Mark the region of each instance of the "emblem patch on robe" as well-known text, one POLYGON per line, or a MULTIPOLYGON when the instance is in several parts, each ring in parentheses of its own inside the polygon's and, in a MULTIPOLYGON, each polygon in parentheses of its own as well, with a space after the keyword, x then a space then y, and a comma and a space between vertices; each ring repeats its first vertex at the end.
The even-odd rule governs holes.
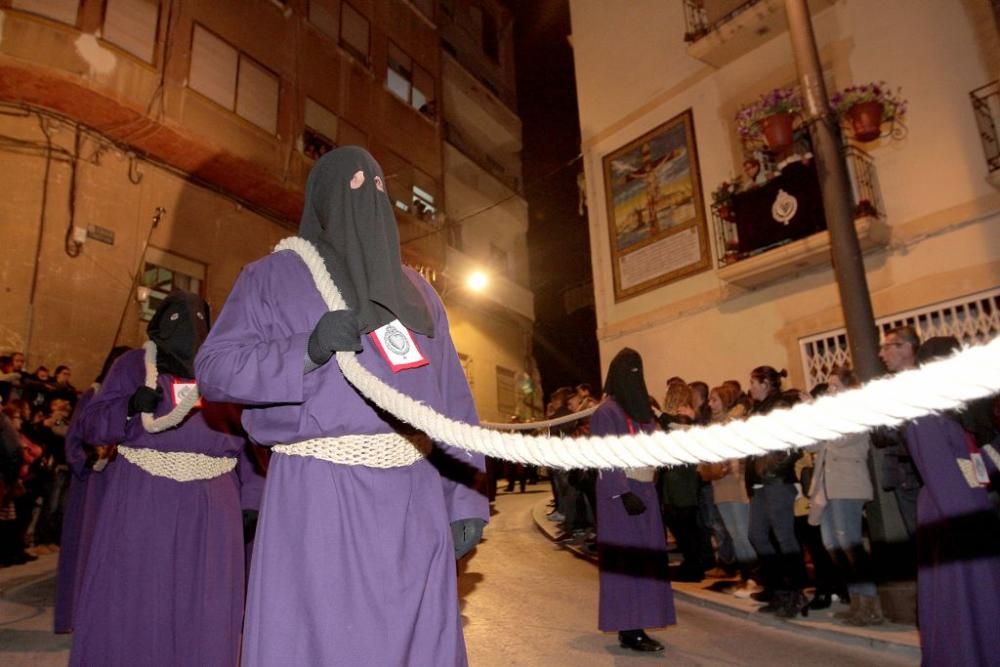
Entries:
MULTIPOLYGON (((191 391, 194 391, 197 387, 197 382, 174 379, 172 385, 173 403, 175 408, 191 391)), ((198 408, 202 408, 202 400, 200 397, 193 407, 198 408)))
POLYGON ((429 363, 419 350, 411 334, 398 319, 393 321, 377 329, 369 334, 381 355, 395 372, 426 365, 429 363))

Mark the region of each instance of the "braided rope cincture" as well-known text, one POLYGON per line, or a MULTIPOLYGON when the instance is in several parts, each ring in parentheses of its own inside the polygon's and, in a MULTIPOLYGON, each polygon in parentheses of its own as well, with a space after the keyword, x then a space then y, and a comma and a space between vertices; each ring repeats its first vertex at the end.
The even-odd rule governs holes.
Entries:
MULTIPOLYGON (((144 429, 150 433, 158 433, 178 426, 192 410, 200 398, 200 394, 195 384, 191 389, 171 411, 157 418, 153 417, 152 413, 141 412, 141 419, 144 429)), ((147 340, 143 346, 145 354, 144 358, 145 364, 145 386, 153 390, 157 388, 158 373, 156 365, 157 348, 153 340, 147 340)))
MULTIPOLYGON (((353 352, 337 352, 336 359, 346 379, 376 405, 438 440, 453 446, 507 460, 559 468, 624 468, 718 461, 773 451, 800 448, 846 435, 865 432, 876 426, 893 426, 924 415, 958 407, 968 401, 1000 392, 1000 336, 983 345, 965 348, 952 356, 888 378, 876 380, 856 389, 741 421, 676 431, 568 439, 548 436, 529 436, 486 429, 453 420, 386 385, 361 366, 353 352)), ((274 251, 292 250, 305 264, 330 311, 347 308, 315 248, 305 239, 290 237, 278 244, 274 251)))
POLYGON ((146 448, 136 448, 119 445, 117 451, 128 461, 151 475, 167 478, 180 482, 186 482, 212 479, 233 471, 237 464, 237 457, 215 457, 195 452, 169 452, 146 448))
POLYGON ((423 459, 430 453, 429 448, 425 448, 401 435, 394 433, 383 433, 366 435, 352 435, 312 439, 289 444, 273 445, 272 450, 282 454, 316 458, 343 465, 362 466, 378 468, 392 468, 409 466, 423 459))

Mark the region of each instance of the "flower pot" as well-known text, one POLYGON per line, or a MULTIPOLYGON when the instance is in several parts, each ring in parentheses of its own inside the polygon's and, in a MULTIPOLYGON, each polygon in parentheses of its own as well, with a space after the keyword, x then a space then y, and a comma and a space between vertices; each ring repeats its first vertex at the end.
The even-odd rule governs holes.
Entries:
POLYGON ((851 124, 854 138, 861 142, 870 142, 880 137, 883 108, 882 102, 870 101, 856 104, 849 109, 846 115, 851 124))
POLYGON ((793 143, 793 129, 794 117, 792 114, 781 112, 766 117, 761 120, 761 128, 766 144, 771 151, 778 151, 788 147, 793 143))

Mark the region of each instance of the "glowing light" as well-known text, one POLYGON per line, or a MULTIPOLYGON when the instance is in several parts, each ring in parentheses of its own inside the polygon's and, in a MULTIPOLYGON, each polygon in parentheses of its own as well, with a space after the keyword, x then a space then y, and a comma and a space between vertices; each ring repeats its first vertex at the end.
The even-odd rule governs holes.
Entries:
POLYGON ((477 270, 469 275, 466 281, 466 287, 472 291, 476 292, 480 292, 485 289, 489 281, 488 277, 484 272, 477 270))

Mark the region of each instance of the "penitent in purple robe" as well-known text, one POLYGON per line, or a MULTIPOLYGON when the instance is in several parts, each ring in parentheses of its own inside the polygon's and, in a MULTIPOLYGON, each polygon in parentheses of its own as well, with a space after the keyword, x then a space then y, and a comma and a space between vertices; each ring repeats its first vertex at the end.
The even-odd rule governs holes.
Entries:
MULTIPOLYGON (((672 589, 668 576, 668 556, 658 500, 654 484, 627 478, 623 470, 603 470, 597 481, 597 536, 600 576, 599 628, 604 631, 638 630, 676 624, 672 589), (630 491, 638 496, 646 506, 646 511, 636 516, 628 515, 619 496, 630 491)), ((591 417, 591 433, 595 436, 630 434, 627 415, 613 398, 606 398, 591 417)), ((648 431, 653 429, 651 424, 642 429, 648 431)))
MULTIPOLYGON (((971 488, 961 472, 956 459, 970 459, 966 433, 957 422, 945 416, 928 416, 916 420, 906 427, 907 446, 924 482, 918 497, 917 514, 918 577, 917 586, 918 615, 923 665, 937 667, 983 665, 997 665, 1000 661, 1000 522, 984 487, 971 488)), ((989 457, 983 456, 988 470, 997 473, 989 457)))
POLYGON ((86 465, 87 458, 81 433, 81 415, 95 394, 95 389, 91 388, 82 394, 77 403, 65 440, 66 460, 72 472, 63 523, 57 573, 57 594, 54 615, 54 632, 59 633, 73 632, 73 610, 79 591, 102 499, 105 493, 107 477, 103 473, 91 471, 86 465))
MULTIPOLYGON (((467 664, 456 588, 456 569, 449 522, 465 518, 488 519, 488 502, 480 493, 439 473, 449 463, 456 478, 484 468, 482 457, 438 444, 436 463, 424 459, 410 466, 384 469, 342 465, 308 457, 275 454, 269 464, 250 577, 242 659, 244 667, 280 665, 383 665, 446 666, 467 664)), ((206 397, 244 403, 243 423, 252 440, 260 444, 293 443, 311 438, 392 432, 390 424, 347 383, 334 360, 305 375, 306 346, 311 330, 327 309, 303 261, 291 251, 281 251, 245 267, 196 361, 199 384, 206 397)), ((434 318, 435 337, 412 334, 429 365, 393 373, 366 335, 358 361, 389 385, 454 419, 476 424, 474 403, 450 336, 444 308, 429 285, 409 269, 406 275, 419 287, 434 318)))
MULTIPOLYGON (((74 614, 75 628, 70 658, 70 665, 210 665, 222 667, 237 665, 243 598, 242 526, 238 482, 234 471, 209 480, 182 482, 150 474, 120 456, 104 471, 106 490, 74 614)), ((113 443, 172 452, 194 452, 216 457, 237 457, 244 440, 209 427, 213 407, 210 403, 190 414, 178 427, 155 434, 145 432, 138 417, 127 419, 128 398, 145 381, 142 349, 128 352, 116 361, 101 389, 81 416, 82 437, 86 442, 113 443)), ((170 375, 160 375, 159 382, 165 396, 156 410, 157 417, 174 408, 170 375)))

